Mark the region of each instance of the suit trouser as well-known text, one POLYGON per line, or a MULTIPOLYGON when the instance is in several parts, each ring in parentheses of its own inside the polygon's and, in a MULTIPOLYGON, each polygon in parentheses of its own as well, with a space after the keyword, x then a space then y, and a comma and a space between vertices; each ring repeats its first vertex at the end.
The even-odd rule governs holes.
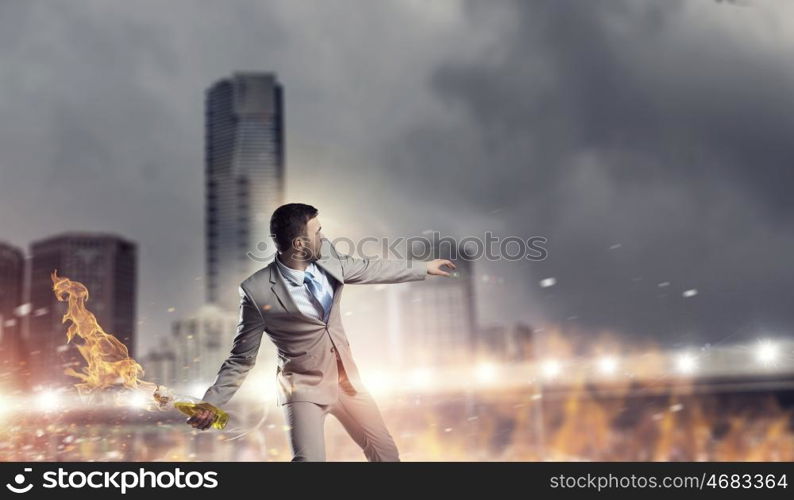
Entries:
POLYGON ((387 428, 380 412, 370 393, 365 390, 356 391, 349 382, 338 357, 340 391, 337 401, 332 404, 319 404, 307 401, 295 401, 283 405, 286 423, 289 427, 289 438, 293 456, 292 461, 326 461, 324 433, 325 416, 330 413, 338 419, 352 438, 362 449, 368 461, 400 461, 397 447, 387 428))

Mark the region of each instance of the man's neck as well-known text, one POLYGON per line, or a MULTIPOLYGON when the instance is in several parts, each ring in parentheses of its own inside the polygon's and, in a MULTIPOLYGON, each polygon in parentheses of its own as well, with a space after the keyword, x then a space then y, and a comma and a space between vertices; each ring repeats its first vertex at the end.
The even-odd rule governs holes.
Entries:
POLYGON ((306 270, 310 263, 304 259, 300 259, 296 258, 295 254, 291 252, 283 252, 278 254, 277 258, 279 259, 281 263, 290 268, 302 271, 306 270))

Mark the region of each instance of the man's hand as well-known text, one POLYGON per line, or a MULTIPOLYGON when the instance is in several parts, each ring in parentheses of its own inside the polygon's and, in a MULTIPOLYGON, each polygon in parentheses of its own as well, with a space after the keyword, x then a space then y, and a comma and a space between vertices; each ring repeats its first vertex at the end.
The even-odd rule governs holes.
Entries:
POLYGON ((450 276, 449 272, 442 270, 442 266, 445 265, 454 270, 456 267, 450 260, 444 259, 434 259, 434 260, 427 262, 427 273, 431 275, 446 276, 450 276))
POLYGON ((186 423, 190 424, 193 427, 202 430, 204 430, 210 427, 215 417, 215 413, 209 409, 199 409, 195 414, 187 419, 186 423))

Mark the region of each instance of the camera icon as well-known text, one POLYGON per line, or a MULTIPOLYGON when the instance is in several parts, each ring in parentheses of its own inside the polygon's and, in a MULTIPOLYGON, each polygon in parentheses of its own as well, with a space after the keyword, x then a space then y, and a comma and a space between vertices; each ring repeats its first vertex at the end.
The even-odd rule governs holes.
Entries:
MULTIPOLYGON (((25 493, 29 491, 33 488, 33 484, 28 484, 25 486, 21 486, 26 482, 26 478, 24 474, 19 473, 14 476, 14 482, 16 486, 9 483, 6 484, 6 487, 11 491, 15 493, 25 493)), ((32 472, 32 468, 24 468, 24 472, 32 472)))

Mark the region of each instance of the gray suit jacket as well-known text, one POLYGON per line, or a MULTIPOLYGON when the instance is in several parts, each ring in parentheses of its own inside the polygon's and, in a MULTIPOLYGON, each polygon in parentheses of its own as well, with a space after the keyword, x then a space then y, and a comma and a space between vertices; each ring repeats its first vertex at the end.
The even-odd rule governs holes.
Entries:
POLYGON ((320 320, 302 314, 292 299, 274 260, 244 280, 238 290, 241 298, 237 331, 230 354, 221 367, 213 384, 205 393, 203 400, 218 406, 226 404, 236 392, 255 363, 262 336, 265 331, 277 349, 278 361, 276 371, 279 406, 294 401, 310 401, 320 404, 329 404, 336 401, 338 388, 338 370, 335 350, 339 355, 348 378, 355 389, 363 388, 340 317, 340 301, 344 284, 395 283, 424 280, 427 274, 426 262, 360 258, 339 254, 328 239, 324 239, 320 259, 315 263, 327 272, 334 287, 334 299, 327 324, 320 320))

